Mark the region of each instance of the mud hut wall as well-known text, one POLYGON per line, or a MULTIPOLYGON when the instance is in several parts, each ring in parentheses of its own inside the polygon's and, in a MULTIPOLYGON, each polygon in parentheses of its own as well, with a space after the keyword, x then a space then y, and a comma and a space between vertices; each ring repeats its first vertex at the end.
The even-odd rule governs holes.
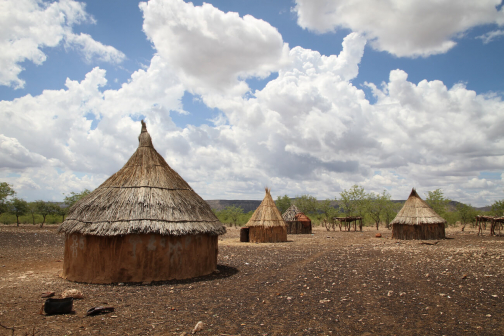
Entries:
POLYGON ((286 221, 287 229, 287 234, 310 234, 312 233, 312 229, 311 222, 297 221, 286 221))
POLYGON ((205 234, 178 236, 167 236, 156 234, 132 234, 121 236, 97 236, 76 233, 65 236, 64 260, 62 278, 73 281, 93 283, 140 282, 190 278, 209 274, 216 270, 218 249, 218 236, 205 234))
POLYGON ((443 222, 439 224, 430 224, 414 225, 396 224, 392 225, 392 239, 415 240, 428 240, 445 239, 445 227, 443 222))
POLYGON ((251 226, 249 232, 249 242, 265 243, 272 242, 270 243, 279 242, 283 242, 287 241, 287 230, 285 226, 263 227, 255 226, 251 226))

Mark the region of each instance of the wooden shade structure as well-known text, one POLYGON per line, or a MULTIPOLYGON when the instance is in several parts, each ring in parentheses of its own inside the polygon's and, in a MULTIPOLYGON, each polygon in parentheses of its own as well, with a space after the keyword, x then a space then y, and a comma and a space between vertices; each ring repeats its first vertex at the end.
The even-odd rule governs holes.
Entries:
POLYGON ((248 228, 248 238, 250 242, 264 243, 283 242, 287 241, 287 229, 284 221, 270 194, 270 190, 266 187, 266 194, 263 200, 250 219, 246 224, 246 228, 248 228))
POLYGON ((425 240, 436 239, 445 239, 445 226, 446 220, 440 216, 424 201, 420 197, 414 188, 402 208, 390 224, 392 227, 392 239, 399 239, 409 240, 416 239, 425 240))
POLYGON ((310 219, 298 208, 294 205, 291 205, 284 213, 282 216, 287 226, 287 234, 312 234, 312 224, 310 219))
POLYGON ((122 169, 113 175, 91 193, 79 201, 70 209, 66 219, 60 226, 58 232, 65 234, 65 245, 62 277, 73 281, 93 283, 143 282, 190 278, 212 273, 217 268, 218 235, 224 234, 226 230, 213 213, 208 205, 166 162, 155 150, 144 121, 139 139, 139 147, 122 169))

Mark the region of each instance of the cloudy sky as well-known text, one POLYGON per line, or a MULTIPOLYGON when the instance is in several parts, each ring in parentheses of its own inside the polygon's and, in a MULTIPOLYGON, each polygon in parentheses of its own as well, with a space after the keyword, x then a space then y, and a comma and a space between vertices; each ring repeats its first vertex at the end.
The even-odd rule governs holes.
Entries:
POLYGON ((156 149, 179 174, 205 199, 262 199, 265 185, 271 187, 273 196, 310 194, 320 199, 333 198, 356 183, 375 193, 387 189, 394 199, 405 199, 413 186, 422 194, 439 188, 452 199, 482 207, 504 197, 504 65, 504 11, 501 0, 388 0, 371 2, 362 0, 219 0, 212 1, 154 0, 143 2, 117 0, 94 0, 84 1, 0 0, 0 181, 7 181, 25 200, 61 200, 64 193, 94 188, 123 166, 137 147, 141 119, 145 119, 156 149))

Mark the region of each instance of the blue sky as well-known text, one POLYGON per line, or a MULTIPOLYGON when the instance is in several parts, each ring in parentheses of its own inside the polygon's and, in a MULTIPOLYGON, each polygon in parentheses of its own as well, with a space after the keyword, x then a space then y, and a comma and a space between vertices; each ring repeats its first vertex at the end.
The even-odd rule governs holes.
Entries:
POLYGON ((394 1, 376 8, 357 1, 271 1, 261 0, 211 1, 153 0, 140 4, 134 1, 24 1, 7 1, 0 61, 4 69, 0 76, 0 180, 13 184, 21 198, 59 200, 68 192, 94 188, 122 166, 135 149, 140 118, 145 118, 157 149, 204 199, 261 199, 264 185, 271 186, 273 195, 293 196, 309 193, 321 199, 337 197, 341 191, 358 183, 373 192, 389 191, 395 199, 404 199, 415 186, 421 193, 440 188, 451 199, 482 206, 503 198, 504 138, 498 128, 504 124, 504 104, 502 100, 504 84, 504 16, 501 1, 485 0, 476 2, 394 1))

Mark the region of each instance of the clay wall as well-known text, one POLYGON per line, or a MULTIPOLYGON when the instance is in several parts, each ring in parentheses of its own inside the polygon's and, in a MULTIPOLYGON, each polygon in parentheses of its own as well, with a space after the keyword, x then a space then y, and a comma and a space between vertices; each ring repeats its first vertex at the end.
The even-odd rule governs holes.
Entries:
POLYGON ((396 224, 392 225, 392 238, 395 239, 412 240, 416 239, 421 240, 428 240, 445 239, 445 228, 444 223, 440 224, 428 224, 416 225, 396 224))
POLYGON ((311 234, 312 230, 311 221, 286 221, 287 229, 287 234, 311 234))
POLYGON ((157 234, 132 234, 121 236, 95 236, 76 233, 66 236, 62 277, 72 281, 92 283, 143 282, 190 278, 209 274, 216 270, 218 249, 218 236, 203 235, 165 236, 157 234))
POLYGON ((251 226, 249 232, 249 241, 252 242, 262 243, 277 242, 283 242, 287 241, 287 232, 286 227, 282 226, 267 227, 251 226))

